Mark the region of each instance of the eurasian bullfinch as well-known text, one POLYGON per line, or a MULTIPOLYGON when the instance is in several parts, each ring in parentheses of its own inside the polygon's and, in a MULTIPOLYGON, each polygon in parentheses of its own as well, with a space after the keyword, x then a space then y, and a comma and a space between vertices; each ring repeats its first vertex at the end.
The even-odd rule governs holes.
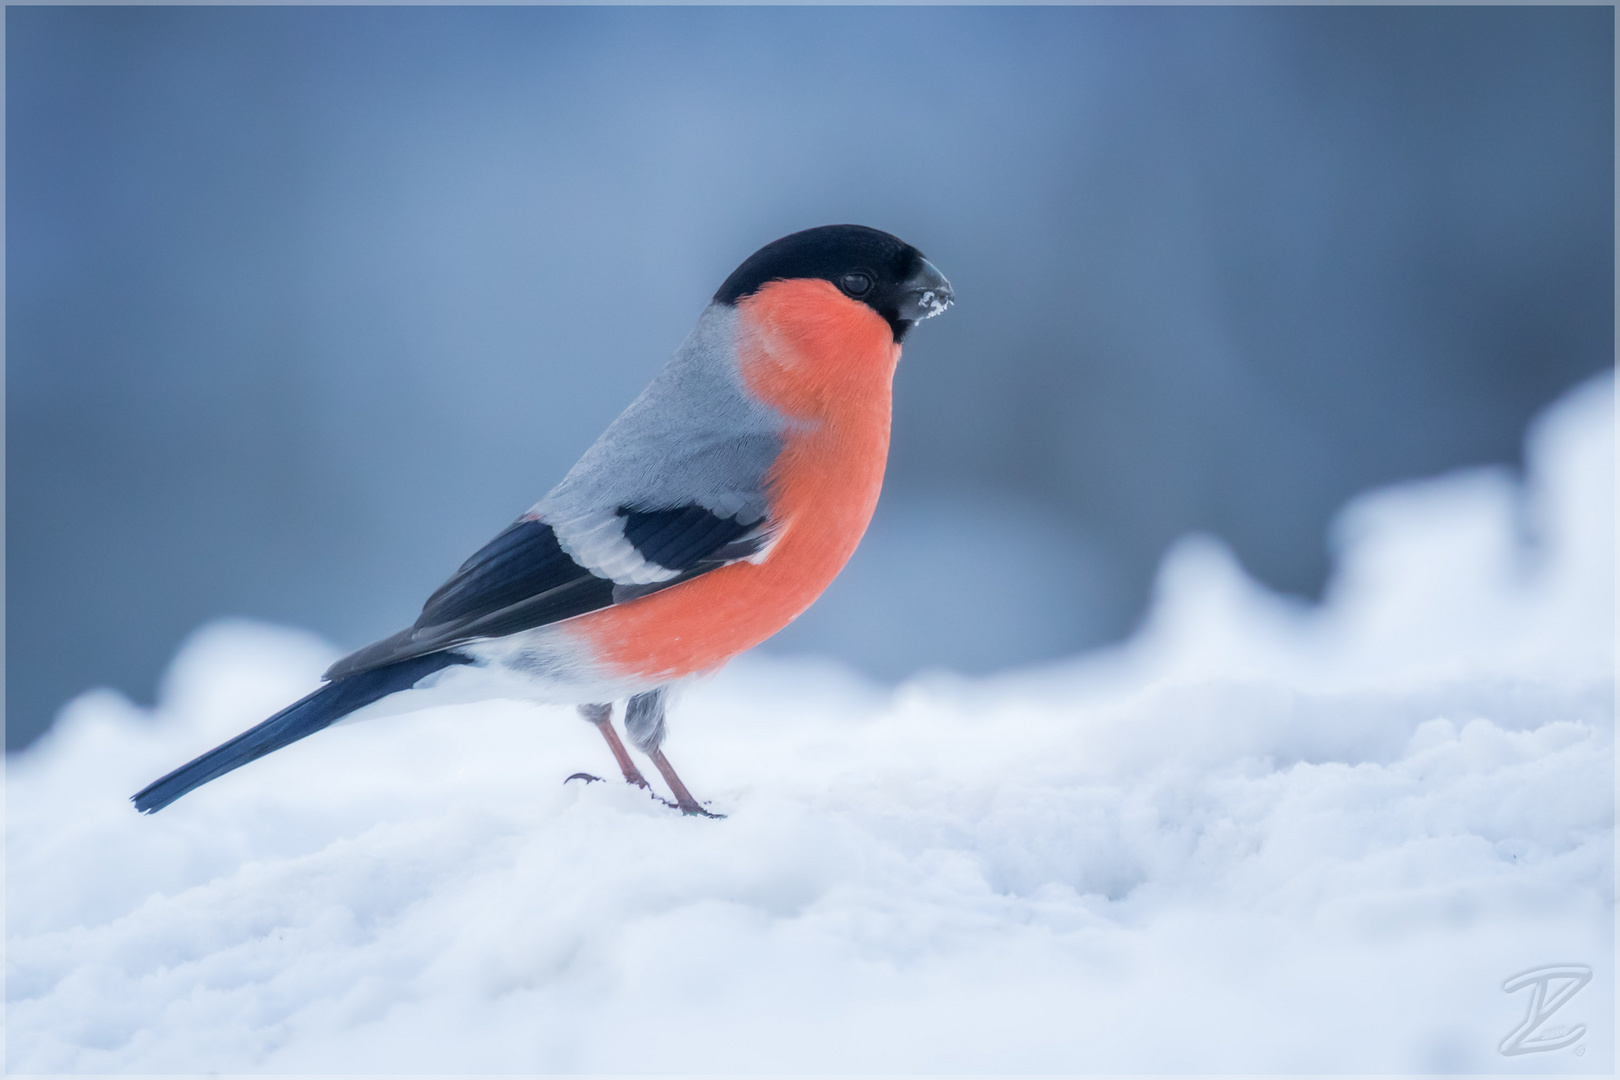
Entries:
POLYGON ((889 445, 892 378, 907 330, 953 303, 951 284, 915 248, 884 232, 852 224, 804 230, 768 244, 742 263, 721 285, 688 338, 645 391, 614 421, 553 490, 467 561, 426 603, 414 625, 341 659, 324 674, 325 685, 262 723, 161 778, 132 797, 140 812, 155 812, 191 790, 392 694, 477 674, 487 688, 480 695, 573 704, 602 731, 627 781, 647 786, 612 726, 612 702, 626 698, 625 728, 632 742, 653 760, 685 813, 705 814, 662 755, 666 687, 686 676, 712 670, 786 626, 820 595, 856 549, 877 503, 889 445))

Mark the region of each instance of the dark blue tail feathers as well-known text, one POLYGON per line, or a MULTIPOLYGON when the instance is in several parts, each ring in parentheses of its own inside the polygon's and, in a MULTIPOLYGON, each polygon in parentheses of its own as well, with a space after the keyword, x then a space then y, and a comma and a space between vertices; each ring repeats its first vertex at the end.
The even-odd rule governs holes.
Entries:
POLYGON ((455 652, 441 652, 413 658, 332 681, 254 727, 157 780, 132 797, 135 807, 143 813, 155 813, 190 791, 222 775, 326 727, 353 712, 395 692, 408 689, 429 674, 457 664, 471 663, 470 659, 455 652))

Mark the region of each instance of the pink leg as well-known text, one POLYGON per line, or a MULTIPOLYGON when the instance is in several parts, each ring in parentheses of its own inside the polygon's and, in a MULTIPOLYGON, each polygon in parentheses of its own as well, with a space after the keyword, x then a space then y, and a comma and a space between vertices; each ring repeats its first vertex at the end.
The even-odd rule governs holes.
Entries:
POLYGON ((678 808, 688 815, 697 815, 713 818, 721 818, 725 816, 707 811, 695 800, 673 769, 660 749, 656 748, 649 752, 649 756, 657 767, 676 798, 678 808))
POLYGON ((612 712, 612 704, 591 704, 578 706, 582 716, 594 724, 607 742, 627 782, 639 787, 650 790, 650 786, 634 764, 611 722, 612 712))

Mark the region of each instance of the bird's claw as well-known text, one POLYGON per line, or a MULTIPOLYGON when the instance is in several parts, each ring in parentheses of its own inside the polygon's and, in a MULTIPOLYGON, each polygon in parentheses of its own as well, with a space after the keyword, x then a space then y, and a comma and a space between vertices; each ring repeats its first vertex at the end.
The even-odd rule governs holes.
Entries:
MULTIPOLYGON (((687 816, 699 816, 712 819, 724 819, 726 815, 712 812, 697 804, 685 805, 659 796, 652 792, 649 784, 644 780, 629 780, 648 792, 651 798, 672 809, 677 809, 687 816)), ((564 779, 564 784, 576 780, 582 780, 588 783, 604 781, 602 777, 584 772, 577 772, 564 779)))
POLYGON ((712 819, 724 819, 727 815, 712 812, 695 803, 689 806, 685 806, 678 802, 667 799, 654 793, 649 793, 652 799, 671 809, 678 809, 686 816, 699 816, 712 819))

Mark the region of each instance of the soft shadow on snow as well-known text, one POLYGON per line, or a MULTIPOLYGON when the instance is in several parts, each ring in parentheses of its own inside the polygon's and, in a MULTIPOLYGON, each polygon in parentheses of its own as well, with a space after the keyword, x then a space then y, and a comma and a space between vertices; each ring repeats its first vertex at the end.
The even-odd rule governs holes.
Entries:
POLYGON ((149 819, 129 807, 129 793, 310 689, 335 651, 307 635, 239 622, 204 627, 179 654, 151 715, 106 690, 84 694, 8 772, 8 1066, 13 1072, 336 1071, 1612 1071, 1613 381, 1604 378, 1569 395, 1531 433, 1527 484, 1500 470, 1478 470, 1364 496, 1338 521, 1338 574, 1323 606, 1313 609, 1257 588, 1215 540, 1190 537, 1166 558, 1151 616, 1127 644, 1039 670, 977 680, 932 676, 888 693, 824 662, 748 658, 685 695, 667 749, 691 787, 729 818, 688 821, 619 783, 562 784, 569 772, 613 772, 599 737, 569 711, 497 700, 340 725, 217 781, 149 819), (1497 1047, 1524 1017, 1530 991, 1503 992, 1505 978, 1554 962, 1590 965, 1595 977, 1544 1029, 1588 1025, 1575 1047, 1507 1057, 1497 1047))

